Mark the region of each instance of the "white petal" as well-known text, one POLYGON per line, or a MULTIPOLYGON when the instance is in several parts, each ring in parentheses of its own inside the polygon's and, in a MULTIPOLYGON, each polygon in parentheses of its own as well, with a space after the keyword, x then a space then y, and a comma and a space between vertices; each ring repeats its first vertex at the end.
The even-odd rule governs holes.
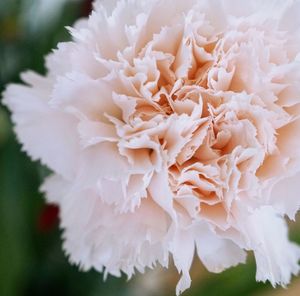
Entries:
POLYGON ((152 180, 149 186, 149 192, 153 200, 167 212, 174 221, 177 221, 177 216, 173 206, 173 194, 169 186, 168 177, 168 173, 167 169, 162 169, 160 173, 155 173, 152 178, 152 180))
POLYGON ((290 219, 294 220, 295 216, 298 211, 300 207, 300 173, 298 173, 290 177, 286 177, 282 180, 277 183, 273 188, 270 195, 269 203, 276 208, 277 212, 283 215, 287 214, 290 219))
POLYGON ((300 256, 300 248, 288 240, 288 235, 287 226, 284 220, 278 216, 272 207, 266 206, 256 210, 249 218, 244 220, 245 226, 245 234, 248 238, 250 248, 253 249, 257 266, 257 272, 256 276, 257 280, 265 282, 267 279, 274 286, 278 284, 285 286, 290 282, 292 275, 297 275, 300 269, 298 263, 300 256))
POLYGON ((13 113, 12 118, 15 125, 15 131, 26 152, 35 160, 39 160, 56 172, 63 175, 68 178, 73 178, 78 162, 78 156, 80 152, 79 140, 76 131, 77 119, 70 115, 65 113, 58 109, 48 105, 49 93, 45 84, 47 82, 35 75, 29 73, 23 76, 29 80, 33 87, 27 86, 12 85, 8 87, 4 94, 4 102, 13 113))
POLYGON ((46 178, 44 182, 40 188, 40 191, 45 193, 48 202, 50 203, 54 203, 59 205, 71 186, 70 182, 67 181, 60 176, 58 175, 53 174, 46 178))
POLYGON ((209 271, 217 273, 221 272, 225 269, 234 266, 238 265, 240 263, 245 263, 246 259, 246 252, 240 248, 233 242, 231 240, 225 239, 217 235, 209 225, 203 222, 195 225, 195 234, 197 250, 198 255, 201 261, 209 271))
POLYGON ((176 294, 177 296, 190 287, 191 283, 191 279, 189 273, 193 259, 195 246, 192 231, 187 229, 181 229, 183 230, 178 230, 172 243, 171 244, 171 251, 173 255, 175 265, 178 271, 182 273, 182 275, 176 287, 176 294))

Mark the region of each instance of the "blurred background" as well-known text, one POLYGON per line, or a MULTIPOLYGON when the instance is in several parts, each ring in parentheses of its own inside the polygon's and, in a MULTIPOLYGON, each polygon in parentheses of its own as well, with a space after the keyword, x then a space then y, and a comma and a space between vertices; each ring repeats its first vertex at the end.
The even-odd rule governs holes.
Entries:
MULTIPOLYGON (((125 277, 117 278, 109 277, 104 283, 102 275, 93 271, 83 273, 75 266, 71 266, 61 250, 61 233, 58 227, 58 208, 46 205, 43 196, 39 193, 38 188, 48 171, 37 162, 33 162, 22 152, 15 138, 7 110, 0 103, 0 296, 127 296, 168 296, 174 295, 176 282, 180 279, 174 269, 166 270, 158 268, 143 275, 137 275, 128 283, 125 277)), ((0 94, 7 83, 19 82, 19 73, 27 69, 31 69, 44 74, 44 56, 61 41, 70 39, 64 26, 72 25, 76 19, 87 16, 91 8, 91 1, 87 0, 0 0, 0 94)), ((255 283, 255 264, 250 254, 247 264, 236 267, 220 274, 208 274, 199 262, 195 262, 192 271, 192 288, 182 295, 187 296, 229 296, 236 295, 275 296, 300 296, 300 279, 294 279, 288 290, 280 288, 275 290, 268 284, 255 283)), ((299 226, 291 225, 291 238, 300 244, 299 226)))

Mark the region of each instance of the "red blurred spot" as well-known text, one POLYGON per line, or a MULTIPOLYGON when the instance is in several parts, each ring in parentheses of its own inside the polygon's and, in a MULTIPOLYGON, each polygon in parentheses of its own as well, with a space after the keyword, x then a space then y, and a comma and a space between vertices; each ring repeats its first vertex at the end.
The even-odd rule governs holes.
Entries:
POLYGON ((82 5, 81 14, 82 17, 86 17, 89 16, 92 10, 92 6, 93 0, 84 0, 82 5))
POLYGON ((46 205, 42 210, 38 219, 38 230, 41 232, 48 232, 54 228, 58 223, 58 218, 59 210, 58 206, 54 205, 46 205))

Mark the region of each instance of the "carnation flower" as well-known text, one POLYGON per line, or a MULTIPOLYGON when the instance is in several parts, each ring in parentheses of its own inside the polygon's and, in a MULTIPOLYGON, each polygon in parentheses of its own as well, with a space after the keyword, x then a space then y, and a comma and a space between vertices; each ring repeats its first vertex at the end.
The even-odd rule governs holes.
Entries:
POLYGON ((48 74, 44 77, 32 72, 23 73, 22 78, 26 85, 10 85, 4 94, 4 102, 11 110, 16 133, 26 152, 35 160, 39 160, 54 172, 42 186, 48 201, 59 205, 64 242, 63 246, 70 259, 84 270, 95 269, 101 272, 118 276, 123 272, 130 278, 136 271, 142 272, 158 263, 167 268, 171 256, 181 276, 176 290, 178 294, 191 286, 189 271, 195 253, 210 272, 220 272, 229 267, 245 262, 247 251, 253 251, 257 266, 257 281, 270 281, 272 285, 286 285, 299 270, 300 248, 288 240, 285 214, 292 220, 299 208, 300 166, 300 2, 291 0, 242 1, 232 0, 146 0, 96 1, 91 17, 78 22, 74 28, 69 28, 73 41, 59 44, 57 49, 46 58, 48 74))

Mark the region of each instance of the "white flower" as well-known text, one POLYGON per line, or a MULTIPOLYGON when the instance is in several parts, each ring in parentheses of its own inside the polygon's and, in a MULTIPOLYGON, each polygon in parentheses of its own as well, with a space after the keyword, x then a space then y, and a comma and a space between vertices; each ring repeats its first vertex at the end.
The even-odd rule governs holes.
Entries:
POLYGON ((4 95, 4 101, 11 110, 16 132, 23 147, 33 159, 39 159, 55 173, 46 180, 42 188, 50 202, 60 205, 65 250, 71 260, 86 270, 91 268, 118 276, 122 271, 130 277, 136 272, 159 263, 167 267, 170 254, 182 276, 177 287, 177 294, 189 287, 191 282, 189 271, 195 251, 208 270, 216 273, 245 261, 247 251, 253 251, 257 262, 257 279, 285 286, 299 269, 300 248, 289 241, 284 215, 293 219, 299 208, 300 168, 300 1, 273 0, 259 1, 213 0, 175 0, 151 1, 126 0, 120 1, 98 1, 90 18, 79 22, 75 28, 69 28, 74 41, 61 44, 47 59, 48 74, 45 78, 28 71, 22 77, 27 86, 10 85, 4 95))

